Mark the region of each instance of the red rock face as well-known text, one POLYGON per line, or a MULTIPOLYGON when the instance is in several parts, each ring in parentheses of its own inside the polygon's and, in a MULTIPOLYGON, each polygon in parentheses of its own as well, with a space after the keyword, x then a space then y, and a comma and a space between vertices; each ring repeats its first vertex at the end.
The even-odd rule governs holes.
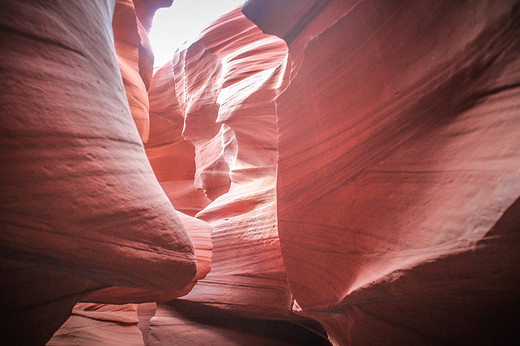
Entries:
POLYGON ((78 345, 109 344, 142 345, 143 341, 142 335, 138 328, 139 320, 137 314, 137 308, 134 304, 118 305, 91 304, 85 303, 78 303, 72 311, 72 315, 63 325, 60 329, 46 345, 69 345, 74 344, 78 345))
POLYGON ((520 141, 519 131, 519 7, 516 1, 494 1, 443 3, 432 1, 364 1, 350 4, 338 1, 270 2, 250 1, 243 11, 262 28, 287 40, 293 66, 290 84, 276 100, 278 125, 278 162, 277 191, 279 235, 284 262, 292 292, 302 314, 316 317, 328 331, 331 341, 341 344, 369 344, 482 341, 504 336, 507 328, 494 320, 518 295, 518 287, 512 290, 511 277, 518 284, 518 264, 512 265, 514 249, 518 250, 518 239, 509 232, 519 226, 517 208, 511 209, 507 227, 496 233, 490 231, 519 196, 520 141), (281 22, 278 17, 286 14, 290 19, 281 22), (493 280, 486 276, 490 271, 495 272, 493 280))
MULTIPOLYGON (((150 91, 151 109, 151 134, 147 150, 162 186, 171 187, 189 185, 190 194, 205 194, 207 200, 196 216, 212 225, 213 256, 211 272, 183 299, 194 302, 196 306, 214 306, 218 309, 245 316, 271 318, 289 315, 290 294, 284 272, 276 227, 275 179, 276 175, 276 131, 274 101, 284 76, 286 46, 280 39, 264 34, 237 10, 221 18, 206 30, 195 44, 175 56, 172 64, 167 64, 155 74, 150 91), (175 162, 170 158, 179 156, 182 148, 193 147, 193 156, 175 162), (187 173, 181 177, 176 174, 178 164, 187 173)), ((180 318, 164 312, 166 307, 159 305, 157 316, 153 318, 149 340, 174 342, 176 334, 170 327, 180 318)), ((177 197, 173 188, 167 191, 174 205, 182 206, 187 197, 177 197)), ((230 330, 216 328, 215 335, 228 335, 230 330)), ((197 342, 187 336, 185 341, 197 342)))
POLYGON ((148 39, 147 33, 136 14, 133 0, 118 0, 115 5, 113 19, 112 23, 114 35, 114 43, 116 50, 117 58, 127 95, 131 113, 140 135, 144 143, 148 140, 149 130, 149 106, 147 90, 149 88, 153 66, 153 56, 148 39), (145 66, 149 67, 141 70, 140 67, 145 66))
POLYGON ((206 279, 200 282, 186 299, 211 304, 248 314, 286 314, 289 300, 289 293, 280 252, 276 227, 276 202, 274 193, 276 168, 276 134, 274 100, 284 72, 286 49, 284 42, 272 36, 263 35, 260 30, 237 10, 221 18, 202 34, 200 39, 184 53, 180 53, 179 63, 184 65, 180 76, 175 75, 175 80, 184 81, 179 87, 186 91, 184 100, 185 118, 183 136, 194 144, 196 170, 194 181, 195 186, 201 187, 213 202, 198 213, 197 217, 209 223, 213 228, 213 257, 212 270, 206 279), (260 298, 264 304, 257 304, 260 298))
POLYGON ((520 158, 520 6, 517 1, 385 1, 249 0, 243 10, 230 12, 208 27, 193 45, 179 53, 152 76, 153 59, 147 37, 155 10, 169 1, 122 1, 112 2, 3 2, 0 12, 2 27, 1 83, 1 209, 2 295, 7 340, 27 344, 44 343, 73 311, 48 344, 68 344, 72 340, 86 344, 321 344, 327 340, 335 345, 408 344, 505 344, 517 330, 509 315, 517 314, 519 298, 520 158), (297 323, 314 332, 305 334, 297 323))
POLYGON ((53 1, 42 4, 31 1, 2 2, 0 13, 3 33, 1 37, 2 55, 0 59, 2 87, 1 109, 1 217, 2 283, 9 283, 2 295, 2 303, 9 318, 5 340, 31 344, 45 342, 63 320, 80 294, 105 286, 124 286, 138 289, 171 290, 181 289, 191 282, 196 273, 196 262, 191 241, 182 222, 159 185, 150 166, 130 112, 112 41, 112 2, 69 2, 53 1), (34 333, 23 332, 25 328, 32 329, 34 333))
POLYGON ((148 92, 152 78, 154 57, 148 35, 155 12, 158 8, 171 6, 173 0, 150 1, 144 0, 116 0, 112 23, 116 53, 132 116, 140 134, 142 141, 146 143, 149 136, 149 107, 148 92))
POLYGON ((24 251, 17 257, 75 272, 84 272, 87 278, 138 287, 143 286, 162 288, 172 287, 172 283, 163 276, 185 266, 186 279, 191 280, 194 260, 191 243, 183 227, 158 184, 152 184, 154 176, 128 110, 110 39, 110 6, 61 8, 59 4, 44 9, 20 3, 7 6, 6 11, 12 11, 13 17, 48 16, 50 28, 29 25, 19 28, 21 21, 3 21, 10 29, 11 41, 16 41, 18 45, 8 45, 8 35, 3 36, 6 48, 2 61, 7 93, 2 99, 4 112, 2 157, 11 164, 3 166, 2 175, 4 205, 2 243, 6 252, 24 251), (100 27, 91 52, 78 42, 91 33, 57 31, 83 12, 89 13, 88 19, 100 27), (82 73, 88 93, 77 89, 71 76, 82 73), (132 272, 116 273, 116 268, 122 268, 130 263, 135 267, 132 272), (93 256, 90 250, 95 248, 106 256, 93 256), (41 69, 40 73, 30 73, 32 66, 41 69), (172 257, 167 261, 160 261, 161 256, 172 257), (135 220, 142 220, 145 224, 138 225, 135 220), (76 64, 65 64, 72 59, 76 64), (44 42, 38 46, 37 38, 44 42), (32 53, 30 49, 35 50, 41 54, 32 53), (42 85, 34 88, 35 82, 42 85), (148 281, 140 285, 138 281, 148 281))

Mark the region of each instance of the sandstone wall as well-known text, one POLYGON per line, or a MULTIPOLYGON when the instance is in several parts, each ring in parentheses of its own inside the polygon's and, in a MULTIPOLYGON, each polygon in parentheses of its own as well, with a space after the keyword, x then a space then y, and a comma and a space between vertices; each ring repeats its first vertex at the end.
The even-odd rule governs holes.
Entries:
POLYGON ((513 319, 519 307, 520 145, 520 5, 517 0, 433 1, 254 0, 212 23, 192 46, 182 49, 152 76, 153 57, 147 37, 155 11, 171 1, 3 1, 0 5, 0 81, 3 93, 0 99, 0 204, 2 280, 2 336, 11 344, 43 344, 55 333, 49 344, 206 344, 320 344, 351 345, 384 344, 506 344, 516 332, 513 319))
POLYGON ((465 1, 449 2, 425 1, 249 1, 243 10, 263 31, 280 36, 288 43, 292 71, 289 85, 277 99, 278 141, 277 210, 280 244, 291 291, 298 305, 294 311, 321 321, 332 342, 340 344, 392 344, 494 342, 511 333, 511 324, 503 314, 518 306, 518 235, 519 219, 517 201, 520 194, 519 79, 519 5, 517 1, 465 1))
POLYGON ((38 344, 46 341, 70 313, 72 306, 82 295, 95 289, 110 286, 125 286, 135 289, 171 291, 181 289, 191 283, 197 269, 192 243, 183 223, 155 178, 131 113, 115 53, 112 23, 115 3, 111 1, 2 1, 0 13, 2 54, 0 58, 2 93, 0 101, 1 119, 1 231, 2 275, 3 338, 14 344, 38 344))

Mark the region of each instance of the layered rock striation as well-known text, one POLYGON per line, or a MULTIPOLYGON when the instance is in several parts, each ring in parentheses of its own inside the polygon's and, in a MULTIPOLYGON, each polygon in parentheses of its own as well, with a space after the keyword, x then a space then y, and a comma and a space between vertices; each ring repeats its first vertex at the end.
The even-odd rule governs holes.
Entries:
MULTIPOLYGON (((275 186, 276 178, 276 114, 274 100, 284 80, 287 49, 283 41, 270 35, 265 35, 237 9, 222 17, 205 30, 194 45, 177 52, 171 64, 167 64, 155 73, 150 91, 151 109, 151 133, 147 151, 160 182, 169 195, 173 205, 197 211, 196 217, 209 223, 212 227, 213 256, 211 272, 183 299, 202 314, 209 309, 220 316, 277 319, 289 316, 291 299, 281 255, 277 231, 275 186), (186 194, 193 196, 191 207, 186 204, 186 194), (191 158, 180 153, 188 147, 191 158)), ((157 315, 151 320, 150 343, 175 342, 177 336, 182 334, 184 343, 197 342, 198 332, 185 330, 204 323, 190 323, 187 317, 185 325, 179 322, 183 315, 170 306, 159 305, 157 315)), ((229 328, 217 328, 208 335, 208 342, 220 340, 235 340, 229 328)))
MULTIPOLYGON (((70 313, 75 302, 90 291, 110 286, 123 286, 135 290, 171 291, 181 290, 185 293, 187 285, 191 285, 197 270, 192 241, 186 230, 188 225, 174 209, 156 179, 148 160, 137 127, 146 135, 146 129, 132 119, 128 99, 132 105, 131 83, 124 86, 119 67, 122 61, 133 60, 129 52, 123 52, 125 45, 118 45, 123 38, 115 34, 119 63, 116 58, 112 28, 112 15, 116 22, 124 12, 120 7, 129 3, 119 1, 114 15, 114 2, 50 1, 43 3, 31 1, 3 1, 0 10, 2 56, 0 60, 2 92, 0 104, 1 114, 1 214, 2 303, 4 307, 3 338, 11 343, 38 344, 46 341, 70 313)), ((140 65, 139 74, 151 76, 152 61, 139 62, 124 71, 123 75, 136 75, 131 70, 140 65), (140 67, 148 65, 149 73, 140 67)), ((127 29, 124 33, 136 36, 127 29)), ((146 77, 140 81, 146 86, 146 77)))
POLYGON ((44 344, 68 317, 48 344, 240 344, 279 345, 329 342, 336 345, 399 344, 506 344, 516 331, 510 316, 519 309, 520 147, 520 4, 516 1, 381 1, 253 0, 210 25, 193 45, 177 51, 171 61, 152 74, 153 58, 147 36, 155 10, 169 1, 120 0, 115 1, 5 1, 1 3, 0 110, 1 200, 0 204, 3 322, 2 336, 12 344, 44 344))
POLYGON ((519 247, 517 232, 520 223, 517 206, 520 189, 519 84, 519 5, 517 1, 459 1, 455 3, 399 1, 252 1, 243 10, 263 31, 280 36, 288 43, 291 66, 290 83, 276 100, 278 132, 277 214, 280 243, 288 279, 299 313, 317 318, 327 331, 333 344, 480 343, 511 337, 511 324, 503 314, 517 306, 519 266, 514 254, 519 247))

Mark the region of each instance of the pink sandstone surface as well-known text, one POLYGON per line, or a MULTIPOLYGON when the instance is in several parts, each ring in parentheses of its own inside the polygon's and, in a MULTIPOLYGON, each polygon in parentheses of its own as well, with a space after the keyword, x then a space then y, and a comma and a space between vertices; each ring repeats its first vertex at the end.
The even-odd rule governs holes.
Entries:
POLYGON ((291 290, 298 304, 296 311, 321 322, 334 344, 470 343, 487 342, 511 332, 503 313, 517 306, 519 263, 514 254, 518 247, 518 209, 514 207, 504 216, 520 195, 520 88, 519 2, 515 1, 444 2, 430 1, 302 1, 252 1, 243 11, 266 32, 278 35, 287 41, 293 66, 289 85, 277 99, 278 147, 277 201, 280 244, 291 290), (490 231, 501 222, 507 226, 496 232, 490 231))
POLYGON ((45 342, 70 313, 73 304, 84 294, 96 288, 122 286, 136 289, 168 291, 179 290, 190 284, 196 273, 196 261, 191 240, 186 231, 187 225, 173 208, 157 181, 148 160, 130 111, 115 53, 112 35, 112 18, 114 2, 49 1, 44 3, 29 1, 2 2, 0 14, 2 55, 0 59, 2 89, 1 108, 1 215, 2 283, 2 303, 6 308, 5 339, 28 344, 45 342))
POLYGON ((79 303, 73 308, 71 316, 53 336, 53 338, 46 344, 50 346, 67 345, 93 345, 97 344, 110 345, 122 345, 137 346, 143 345, 143 338, 138 326, 139 320, 137 314, 137 307, 135 304, 113 305, 79 303))
MULTIPOLYGON (((196 214, 197 218, 206 221, 212 226, 213 256, 212 269, 207 278, 199 282, 186 299, 240 310, 248 314, 263 308, 256 301, 262 298, 269 314, 278 311, 283 315, 287 310, 289 294, 276 231, 276 208, 274 191, 276 160, 274 98, 283 73, 283 66, 286 49, 282 40, 264 34, 237 9, 221 18, 202 34, 198 42, 174 57, 173 76, 175 83, 176 98, 171 97, 169 102, 178 103, 180 113, 170 113, 170 118, 184 118, 184 127, 180 121, 177 131, 194 147, 195 174, 192 178, 194 186, 204 191, 211 202, 196 214), (284 301, 287 307, 279 304, 284 301)), ((151 88, 150 92, 151 98, 162 91, 151 88)))
POLYGON ((150 345, 244 344, 267 345, 312 344, 356 345, 451 344, 507 344, 516 333, 514 319, 519 307, 520 149, 520 5, 519 1, 427 1, 255 0, 213 22, 190 47, 180 51, 152 76, 153 56, 147 36, 155 11, 172 1, 119 0, 90 2, 3 1, 0 6, 1 42, 1 190, 2 307, 2 336, 11 344, 150 345))

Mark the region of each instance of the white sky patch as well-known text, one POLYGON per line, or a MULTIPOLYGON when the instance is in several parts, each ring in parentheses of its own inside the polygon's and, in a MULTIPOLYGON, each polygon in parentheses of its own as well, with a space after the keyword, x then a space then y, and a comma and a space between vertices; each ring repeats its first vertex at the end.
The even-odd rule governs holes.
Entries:
POLYGON ((175 51, 185 43, 190 44, 199 36, 200 32, 220 16, 242 5, 246 0, 174 0, 173 5, 169 8, 160 9, 156 12, 149 37, 151 42, 155 58, 154 67, 159 67, 171 60, 175 51))

